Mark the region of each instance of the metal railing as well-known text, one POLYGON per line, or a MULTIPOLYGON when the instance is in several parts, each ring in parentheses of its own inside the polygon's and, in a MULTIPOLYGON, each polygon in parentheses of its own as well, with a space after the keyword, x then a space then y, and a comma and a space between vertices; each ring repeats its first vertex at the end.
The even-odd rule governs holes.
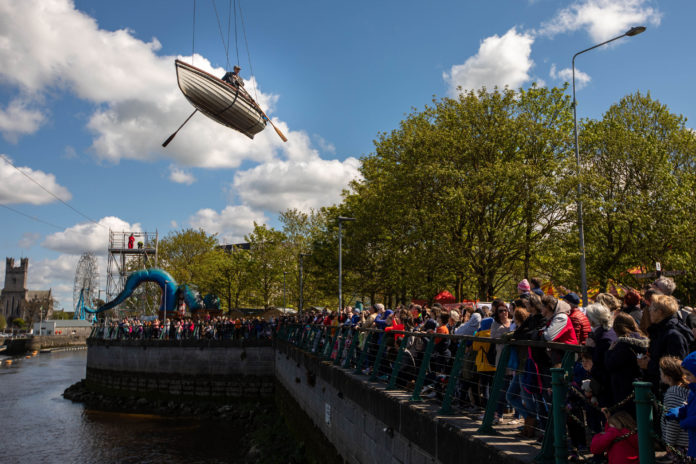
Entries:
MULTIPOLYGON (((481 419, 478 434, 498 434, 499 421, 512 404, 519 414, 531 415, 535 420, 525 421, 526 431, 540 437, 540 450, 534 461, 566 463, 569 456, 567 429, 571 431, 570 436, 571 446, 589 445, 586 441, 588 431, 600 433, 595 424, 601 424, 599 408, 583 395, 578 395, 579 385, 574 385, 573 372, 578 354, 585 350, 584 346, 525 340, 403 331, 388 331, 341 326, 279 324, 276 337, 357 375, 365 375, 369 381, 384 383, 387 390, 400 389, 411 392, 410 402, 431 401, 440 405, 438 413, 444 415, 466 412, 481 419), (520 367, 519 360, 526 351, 539 371, 530 375, 528 362, 520 367), (540 359, 548 354, 550 363, 540 359), (494 348, 495 356, 488 354, 494 348)), ((655 460, 652 412, 654 404, 650 383, 635 382, 635 393, 608 410, 618 409, 635 398, 641 462, 650 464, 655 460)))
POLYGON ((149 324, 131 324, 113 323, 94 326, 88 338, 92 339, 115 340, 230 340, 255 339, 271 339, 275 328, 269 324, 251 324, 247 323, 237 324, 231 322, 214 323, 202 322, 185 323, 178 325, 174 322, 169 324, 165 323, 159 325, 149 324))

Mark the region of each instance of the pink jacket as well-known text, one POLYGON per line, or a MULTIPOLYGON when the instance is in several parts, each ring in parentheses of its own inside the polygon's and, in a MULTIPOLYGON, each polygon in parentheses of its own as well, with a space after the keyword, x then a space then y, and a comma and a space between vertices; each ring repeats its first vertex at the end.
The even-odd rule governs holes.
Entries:
POLYGON ((594 454, 600 454, 607 453, 609 464, 635 464, 639 462, 638 450, 638 437, 636 432, 626 438, 622 438, 631 432, 627 429, 619 429, 612 427, 607 423, 604 432, 594 435, 591 442, 590 451, 594 454))

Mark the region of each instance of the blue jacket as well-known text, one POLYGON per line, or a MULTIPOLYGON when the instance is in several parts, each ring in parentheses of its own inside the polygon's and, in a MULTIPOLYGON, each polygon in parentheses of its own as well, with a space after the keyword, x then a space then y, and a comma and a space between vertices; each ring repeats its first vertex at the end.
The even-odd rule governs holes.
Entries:
MULTIPOLYGON (((686 405, 679 408, 678 418, 680 427, 688 431, 689 440, 688 457, 696 457, 696 384, 692 382, 689 386, 690 391, 686 405)), ((696 376, 696 352, 691 352, 682 362, 682 366, 687 369, 696 376)))

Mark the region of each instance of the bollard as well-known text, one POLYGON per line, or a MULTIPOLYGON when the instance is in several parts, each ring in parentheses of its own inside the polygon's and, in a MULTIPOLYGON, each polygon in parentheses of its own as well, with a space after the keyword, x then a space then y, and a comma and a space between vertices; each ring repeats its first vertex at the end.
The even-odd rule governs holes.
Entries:
MULTIPOLYGON (((478 430, 478 433, 487 434, 496 434, 492 427, 495 414, 505 380, 505 375, 510 353, 510 345, 505 345, 501 354, 495 373, 482 423, 478 430)), ((491 343, 489 349, 496 349, 496 345, 491 343)))
POLYGON ((552 384, 552 399, 553 421, 554 447, 555 451, 554 455, 556 464, 566 463, 568 455, 566 435, 566 413, 565 406, 567 398, 566 369, 561 368, 551 368, 552 384))
POLYGON ((636 413, 638 433, 639 449, 639 462, 643 464, 655 464, 655 455, 653 443, 653 434, 652 425, 653 419, 652 415, 653 397, 651 390, 652 384, 648 382, 637 381, 633 383, 635 395, 636 413))

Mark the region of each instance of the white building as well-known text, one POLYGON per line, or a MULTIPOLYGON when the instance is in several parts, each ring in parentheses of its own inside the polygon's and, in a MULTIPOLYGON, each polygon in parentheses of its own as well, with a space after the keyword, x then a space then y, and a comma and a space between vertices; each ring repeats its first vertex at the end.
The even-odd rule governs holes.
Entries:
POLYGON ((33 331, 34 335, 61 335, 68 336, 72 335, 89 336, 92 328, 92 322, 81 320, 45 320, 41 322, 34 323, 33 331))

